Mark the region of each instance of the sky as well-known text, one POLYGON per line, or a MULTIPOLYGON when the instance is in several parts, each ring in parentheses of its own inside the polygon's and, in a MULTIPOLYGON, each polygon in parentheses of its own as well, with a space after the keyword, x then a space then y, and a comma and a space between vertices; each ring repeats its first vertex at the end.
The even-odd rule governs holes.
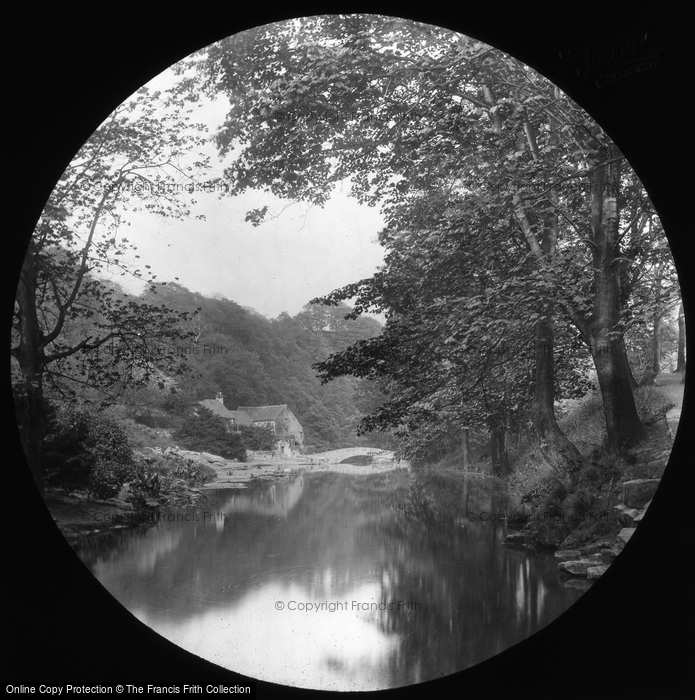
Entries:
MULTIPOLYGON (((256 191, 240 197, 220 199, 216 194, 195 193, 199 204, 195 211, 206 215, 206 221, 169 219, 139 214, 131 215, 127 238, 136 246, 140 264, 149 264, 159 281, 172 281, 178 276, 178 284, 207 296, 221 295, 243 306, 251 308, 272 319, 284 311, 293 316, 313 298, 326 294, 337 288, 372 275, 383 261, 383 250, 375 240, 384 223, 377 210, 358 203, 339 190, 323 208, 303 203, 290 203, 256 191), (256 227, 244 221, 247 210, 266 205, 270 206, 265 222, 256 227)), ((130 292, 139 293, 143 284, 119 276, 118 281, 130 292)))
MULTIPOLYGON (((372 275, 383 261, 383 250, 377 242, 377 235, 383 226, 383 220, 378 211, 347 196, 348 184, 343 184, 324 207, 289 202, 261 192, 251 191, 234 198, 213 193, 197 192, 193 196, 197 203, 191 210, 194 215, 203 214, 206 221, 167 219, 144 213, 128 213, 130 227, 122 232, 138 249, 138 265, 149 264, 159 281, 175 281, 192 291, 209 296, 220 295, 273 319, 284 311, 293 316, 313 298, 372 275), (265 206, 270 207, 264 223, 256 227, 244 220, 249 210, 265 206)), ((212 103, 201 97, 196 121, 206 122, 213 133, 223 120, 227 105, 221 100, 212 103)), ((152 90, 165 89, 174 83, 172 71, 166 71, 147 84, 152 90)), ((132 278, 114 277, 128 292, 139 293, 145 286, 132 278)), ((212 144, 206 153, 219 160, 212 144)), ((221 172, 219 161, 213 171, 221 172)))

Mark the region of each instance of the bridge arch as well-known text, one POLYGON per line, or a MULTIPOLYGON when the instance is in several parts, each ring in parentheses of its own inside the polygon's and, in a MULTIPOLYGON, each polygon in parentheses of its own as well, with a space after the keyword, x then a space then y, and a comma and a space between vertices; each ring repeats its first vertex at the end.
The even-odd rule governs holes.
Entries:
POLYGON ((350 448, 345 448, 318 453, 306 456, 313 460, 322 461, 326 463, 335 464, 339 463, 348 458, 359 456, 368 456, 372 457, 374 462, 391 461, 394 459, 394 451, 370 447, 352 447, 350 448))

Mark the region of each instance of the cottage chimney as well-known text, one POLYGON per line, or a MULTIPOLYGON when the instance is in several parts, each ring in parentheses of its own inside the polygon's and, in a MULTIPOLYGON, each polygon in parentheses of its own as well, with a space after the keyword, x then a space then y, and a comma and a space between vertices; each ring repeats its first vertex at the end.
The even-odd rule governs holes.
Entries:
POLYGON ((222 393, 218 391, 216 396, 216 400, 221 404, 224 405, 224 401, 222 393))

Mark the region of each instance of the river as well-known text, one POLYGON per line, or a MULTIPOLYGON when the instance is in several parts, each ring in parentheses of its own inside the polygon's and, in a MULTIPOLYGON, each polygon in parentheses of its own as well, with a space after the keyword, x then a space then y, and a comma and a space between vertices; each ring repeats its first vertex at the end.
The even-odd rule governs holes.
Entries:
POLYGON ((560 581, 556 565, 548 554, 513 550, 501 545, 507 529, 502 516, 512 509, 504 490, 494 479, 397 470, 365 476, 326 472, 303 472, 277 483, 263 483, 244 490, 211 490, 204 506, 160 512, 157 524, 148 528, 115 531, 83 541, 77 552, 99 581, 136 617, 173 643, 221 666, 263 680, 299 687, 335 690, 372 690, 413 684, 463 670, 512 646, 555 619, 583 593, 582 584, 560 581))

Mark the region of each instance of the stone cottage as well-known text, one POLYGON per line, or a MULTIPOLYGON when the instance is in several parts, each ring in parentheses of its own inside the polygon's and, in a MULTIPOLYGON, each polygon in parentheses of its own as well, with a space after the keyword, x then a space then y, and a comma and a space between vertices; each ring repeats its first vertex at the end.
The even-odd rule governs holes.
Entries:
POLYGON ((271 428, 278 441, 275 449, 281 457, 290 456, 297 453, 298 448, 303 446, 304 435, 302 425, 286 404, 268 406, 239 406, 237 411, 247 414, 255 426, 271 428))
POLYGON ((229 421, 229 428, 236 431, 242 426, 253 426, 269 428, 275 436, 276 440, 274 451, 267 454, 248 452, 252 458, 255 453, 258 458, 270 458, 275 457, 284 458, 296 456, 303 445, 304 435, 302 426, 286 404, 267 406, 239 406, 237 410, 229 410, 224 405, 223 396, 219 391, 216 398, 200 401, 199 405, 209 410, 215 415, 229 421))
POLYGON ((252 421, 248 414, 242 411, 235 411, 225 408, 222 394, 219 391, 215 399, 207 399, 199 402, 199 405, 209 410, 215 415, 229 421, 229 427, 233 430, 237 430, 241 426, 252 426, 252 421))

